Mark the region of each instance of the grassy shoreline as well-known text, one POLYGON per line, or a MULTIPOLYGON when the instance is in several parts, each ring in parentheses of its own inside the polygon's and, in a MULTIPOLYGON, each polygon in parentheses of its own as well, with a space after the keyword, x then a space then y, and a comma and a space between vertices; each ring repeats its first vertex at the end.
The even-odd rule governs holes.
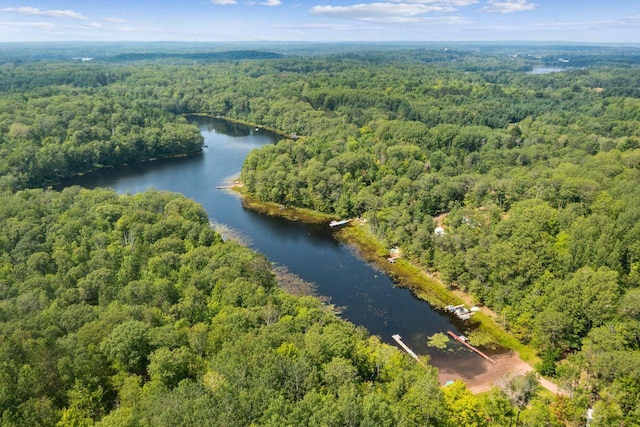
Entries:
MULTIPOLYGON (((355 221, 337 231, 336 236, 340 241, 353 247, 358 251, 360 257, 374 264, 393 278, 400 286, 410 289, 416 297, 426 302, 436 309, 442 310, 448 305, 457 305, 473 301, 473 296, 460 291, 454 291, 447 288, 445 284, 405 258, 397 259, 395 263, 387 262, 388 250, 365 224, 355 221)), ((251 195, 241 186, 233 186, 232 190, 240 195, 244 207, 266 215, 281 217, 293 221, 299 221, 316 224, 326 223, 339 218, 308 209, 289 207, 274 203, 261 201, 251 195)), ((533 366, 540 361, 535 349, 520 342, 497 323, 489 310, 486 309, 475 314, 470 324, 471 328, 489 336, 497 345, 517 352, 522 360, 533 366)), ((254 127, 258 124, 225 117, 221 119, 254 127)), ((286 138, 290 136, 278 130, 260 125, 261 128, 281 135, 286 138)), ((191 116, 214 117, 206 114, 192 114, 191 116)))
MULTIPOLYGON (((387 262, 386 257, 387 250, 367 228, 367 227, 344 227, 337 235, 341 242, 357 247, 361 256, 368 261, 373 262, 379 267, 390 274, 401 286, 409 289, 420 299, 425 301, 435 308, 443 309, 448 305, 462 304, 474 298, 470 295, 461 292, 457 292, 465 297, 464 299, 453 291, 446 288, 444 283, 430 275, 425 271, 408 260, 400 258, 393 264, 387 262)), ((475 314, 471 323, 477 330, 490 336, 498 345, 518 352, 522 360, 532 365, 540 361, 535 349, 520 342, 495 322, 494 318, 486 312, 480 311, 475 314)))
MULTIPOLYGON (((387 261, 388 249, 372 234, 367 225, 356 222, 342 228, 336 234, 337 238, 342 242, 356 248, 360 256, 367 261, 373 263, 388 274, 401 286, 409 289, 418 297, 437 309, 443 309, 448 305, 457 305, 473 299, 471 295, 453 291, 446 288, 444 284, 405 258, 401 258, 392 264, 387 261)), ((240 187, 232 189, 242 196, 243 206, 267 215, 283 217, 293 221, 300 221, 317 224, 327 223, 337 217, 306 209, 286 207, 275 203, 262 202, 248 194, 244 188, 240 187)), ((480 332, 488 335, 499 345, 519 353, 520 358, 532 366, 540 361, 535 349, 520 342, 497 324, 493 317, 486 312, 481 311, 475 314, 471 325, 480 332)))
POLYGON ((285 218, 291 221, 297 221, 315 224, 327 223, 335 217, 307 209, 287 207, 280 204, 269 202, 263 202, 247 193, 244 187, 238 186, 230 189, 240 194, 242 201, 242 206, 265 215, 285 218))

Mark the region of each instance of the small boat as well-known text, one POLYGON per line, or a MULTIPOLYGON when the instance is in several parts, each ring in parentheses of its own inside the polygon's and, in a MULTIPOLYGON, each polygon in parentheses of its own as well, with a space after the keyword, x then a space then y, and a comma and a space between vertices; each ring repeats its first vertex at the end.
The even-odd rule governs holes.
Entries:
POLYGON ((352 220, 348 219, 344 219, 346 220, 335 221, 335 220, 330 222, 329 225, 331 227, 335 227, 344 225, 350 222, 352 220))
POLYGON ((470 319, 471 317, 475 312, 470 311, 463 305, 454 306, 450 305, 446 307, 446 309, 454 314, 460 319, 465 321, 470 319))

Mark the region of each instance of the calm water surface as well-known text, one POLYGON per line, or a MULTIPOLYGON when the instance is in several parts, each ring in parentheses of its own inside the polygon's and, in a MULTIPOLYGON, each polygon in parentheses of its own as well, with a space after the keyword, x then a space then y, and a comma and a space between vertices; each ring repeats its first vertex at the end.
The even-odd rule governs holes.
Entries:
MULTIPOLYGON (((465 349, 446 352, 426 346, 427 336, 449 330, 460 333, 458 320, 432 309, 428 304, 417 299, 406 289, 396 287, 389 277, 358 257, 351 248, 336 241, 328 225, 313 225, 265 216, 244 208, 237 196, 215 188, 239 173, 244 159, 251 150, 277 141, 279 137, 264 130, 256 130, 247 126, 234 124, 217 119, 195 118, 205 139, 204 153, 184 158, 167 159, 115 169, 104 170, 67 181, 64 186, 79 185, 87 188, 110 187, 121 193, 138 193, 150 188, 179 192, 197 201, 205 207, 212 221, 223 224, 246 237, 251 247, 264 254, 274 263, 286 266, 289 271, 317 285, 317 293, 330 298, 331 303, 345 308, 341 316, 358 325, 363 326, 387 343, 395 344, 391 336, 398 333, 415 352, 431 355, 431 363, 438 367, 464 371, 468 376, 480 367, 478 356, 465 349)), ((451 343, 451 347, 461 347, 451 343)))
POLYGON ((557 72, 563 72, 568 70, 566 68, 556 67, 532 67, 534 68, 530 71, 526 72, 526 74, 538 75, 543 74, 547 74, 557 72))

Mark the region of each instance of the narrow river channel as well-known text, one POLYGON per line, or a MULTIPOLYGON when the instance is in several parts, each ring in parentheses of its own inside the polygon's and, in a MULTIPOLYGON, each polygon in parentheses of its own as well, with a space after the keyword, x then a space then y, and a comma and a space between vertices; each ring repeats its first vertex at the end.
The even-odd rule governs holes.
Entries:
POLYGON ((215 188, 238 174, 246 156, 252 149, 276 142, 279 137, 266 131, 217 119, 195 118, 205 139, 206 146, 201 154, 183 158, 166 159, 114 169, 107 169, 75 178, 66 182, 64 186, 79 185, 87 188, 110 187, 119 193, 138 193, 150 188, 179 192, 203 205, 214 222, 222 224, 243 236, 251 247, 267 256, 271 262, 283 266, 306 281, 316 283, 318 294, 328 297, 332 304, 344 308, 342 316, 357 325, 364 326, 371 334, 378 335, 382 341, 395 345, 391 336, 398 333, 417 354, 428 354, 436 367, 471 375, 482 369, 478 356, 456 344, 450 343, 448 352, 426 346, 427 337, 435 333, 450 330, 460 334, 459 321, 431 308, 426 302, 418 300, 406 289, 395 286, 389 276, 359 258, 351 248, 336 241, 328 225, 313 225, 266 216, 243 208, 239 198, 227 191, 215 188))

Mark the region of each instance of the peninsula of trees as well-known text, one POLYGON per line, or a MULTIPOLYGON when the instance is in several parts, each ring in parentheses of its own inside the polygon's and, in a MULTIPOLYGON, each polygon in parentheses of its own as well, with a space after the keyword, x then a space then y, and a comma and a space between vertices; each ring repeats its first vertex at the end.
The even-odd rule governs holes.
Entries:
POLYGON ((92 169, 196 152, 203 142, 197 128, 184 117, 196 113, 234 118, 301 135, 249 154, 241 174, 247 190, 261 200, 308 208, 345 217, 363 216, 376 236, 390 246, 399 245, 413 262, 438 273, 449 286, 464 290, 499 313, 510 333, 540 350, 539 372, 555 377, 570 397, 536 398, 519 419, 527 425, 581 425, 589 407, 594 407, 593 425, 632 425, 640 423, 640 146, 640 51, 632 48, 545 47, 373 48, 341 49, 338 53, 243 56, 140 55, 72 64, 58 59, 28 60, 15 52, 0 59, 0 334, 0 414, 4 425, 347 425, 508 425, 515 410, 502 391, 476 398, 460 386, 440 390, 434 373, 415 366, 402 355, 334 316, 313 297, 291 297, 278 288, 266 259, 212 233, 202 207, 177 195, 153 192, 135 196, 116 196, 112 191, 70 189, 59 192, 37 189, 92 169), (546 74, 527 74, 535 66, 557 66, 559 57, 570 60, 568 70, 546 74), (434 235, 435 217, 444 227, 445 235, 434 235))

